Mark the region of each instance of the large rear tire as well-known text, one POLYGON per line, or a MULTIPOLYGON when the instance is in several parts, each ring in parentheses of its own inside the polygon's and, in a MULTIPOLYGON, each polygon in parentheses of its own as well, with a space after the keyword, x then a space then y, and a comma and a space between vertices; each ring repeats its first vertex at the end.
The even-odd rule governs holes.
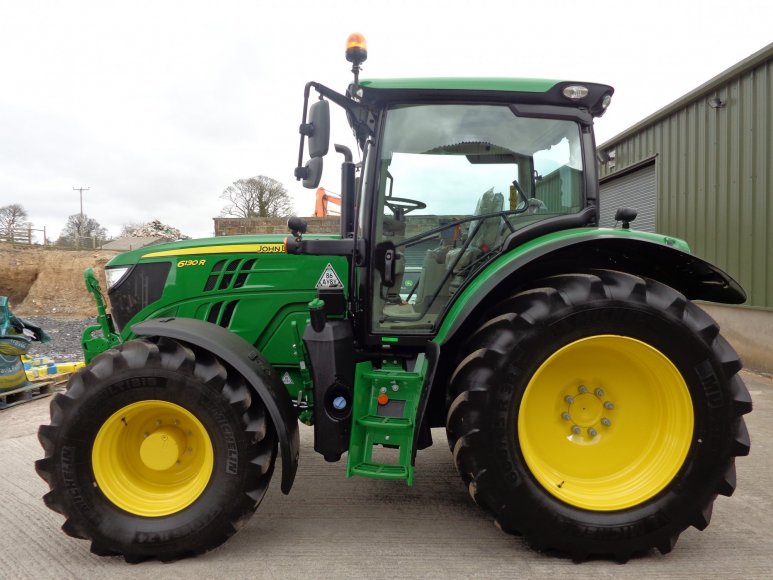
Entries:
POLYGON ((246 522, 263 498, 273 471, 277 445, 275 432, 262 402, 252 395, 244 379, 211 354, 175 340, 132 340, 97 357, 91 364, 71 378, 66 393, 56 395, 51 404, 51 425, 40 426, 39 435, 46 457, 36 462, 36 470, 52 489, 44 498, 46 505, 67 517, 62 529, 70 536, 91 540, 91 551, 100 555, 123 555, 129 563, 154 558, 167 561, 201 553, 222 544, 246 522))
POLYGON ((669 286, 619 272, 599 272, 550 277, 498 305, 469 341, 451 380, 452 401, 448 414, 447 431, 457 467, 473 498, 493 515, 502 530, 521 534, 536 549, 565 553, 579 561, 591 556, 608 557, 621 561, 654 547, 667 554, 682 531, 691 525, 703 530, 708 524, 716 494, 731 495, 735 487, 735 457, 749 452, 749 438, 742 416, 752 410, 749 394, 739 377, 740 361, 709 316, 669 286))

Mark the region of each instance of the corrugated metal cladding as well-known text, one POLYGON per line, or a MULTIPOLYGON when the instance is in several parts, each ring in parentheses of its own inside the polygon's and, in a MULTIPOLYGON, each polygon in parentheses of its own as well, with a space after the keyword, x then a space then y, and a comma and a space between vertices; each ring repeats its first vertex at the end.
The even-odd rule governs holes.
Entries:
POLYGON ((601 227, 615 227, 616 223, 614 217, 617 209, 623 207, 637 209, 637 216, 631 227, 638 230, 653 232, 657 231, 656 224, 657 198, 656 168, 654 162, 629 173, 604 182, 600 187, 599 200, 600 219, 599 223, 601 227))
POLYGON ((695 253, 725 270, 742 284, 748 295, 747 305, 773 309, 773 43, 696 90, 599 147, 601 157, 614 150, 614 169, 606 162, 599 167, 602 180, 648 158, 657 157, 657 231, 686 239, 695 253))

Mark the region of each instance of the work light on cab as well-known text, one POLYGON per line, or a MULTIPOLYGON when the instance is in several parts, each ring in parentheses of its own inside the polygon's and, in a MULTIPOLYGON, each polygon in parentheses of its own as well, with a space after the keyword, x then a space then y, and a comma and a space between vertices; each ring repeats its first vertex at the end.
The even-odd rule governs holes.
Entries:
POLYGON ((570 99, 575 100, 581 99, 587 96, 589 92, 588 88, 584 86, 580 85, 571 85, 564 88, 562 92, 564 96, 570 99))

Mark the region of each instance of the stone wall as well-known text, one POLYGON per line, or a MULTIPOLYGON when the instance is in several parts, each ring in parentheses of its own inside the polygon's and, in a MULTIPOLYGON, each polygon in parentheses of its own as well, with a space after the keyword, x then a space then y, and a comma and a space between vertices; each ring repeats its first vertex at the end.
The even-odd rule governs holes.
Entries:
MULTIPOLYGON (((287 218, 220 218, 213 218, 215 235, 220 236, 254 234, 290 234, 287 225, 287 218)), ((308 233, 315 234, 335 234, 340 232, 340 216, 330 216, 326 217, 304 217, 308 225, 308 233)))
MULTIPOLYGON (((286 224, 287 218, 219 218, 213 218, 215 236, 255 234, 289 234, 286 224)), ((437 227, 442 223, 446 223, 464 217, 455 215, 442 216, 432 215, 425 216, 421 215, 408 215, 406 219, 406 227, 405 237, 410 237, 437 227)), ((329 216, 327 217, 305 217, 308 227, 308 234, 335 234, 340 232, 340 216, 329 216)), ((462 230, 468 227, 465 223, 462 230)))

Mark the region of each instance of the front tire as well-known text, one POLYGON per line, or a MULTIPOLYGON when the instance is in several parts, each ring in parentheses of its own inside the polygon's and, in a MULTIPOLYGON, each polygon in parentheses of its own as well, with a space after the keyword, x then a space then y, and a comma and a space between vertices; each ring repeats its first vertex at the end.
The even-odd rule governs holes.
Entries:
POLYGON ((562 552, 579 561, 596 555, 626 561, 631 555, 656 547, 664 554, 672 549, 680 533, 691 525, 703 530, 708 524, 716 494, 731 495, 735 486, 734 457, 749 453, 749 438, 741 415, 752 410, 749 394, 739 377, 740 362, 712 319, 676 291, 657 282, 617 272, 601 271, 590 274, 561 275, 550 278, 500 304, 467 343, 466 354, 452 375, 447 431, 457 467, 475 500, 492 513, 503 530, 522 534, 536 549, 562 552))
POLYGON ((252 395, 244 379, 208 352, 163 337, 155 340, 133 340, 101 355, 71 379, 67 392, 56 396, 51 404, 51 424, 40 428, 39 435, 46 457, 36 462, 36 470, 52 489, 44 498, 46 505, 67 517, 62 529, 70 536, 92 540, 91 551, 101 555, 123 555, 129 563, 154 558, 167 561, 201 553, 223 543, 246 522, 264 496, 273 470, 277 446, 275 433, 262 402, 252 395))

